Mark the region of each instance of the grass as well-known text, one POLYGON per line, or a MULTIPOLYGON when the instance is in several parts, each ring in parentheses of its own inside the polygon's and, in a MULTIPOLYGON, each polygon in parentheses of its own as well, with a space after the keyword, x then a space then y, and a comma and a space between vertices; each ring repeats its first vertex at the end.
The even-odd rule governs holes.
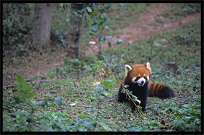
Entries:
POLYGON ((112 8, 110 8, 107 12, 107 14, 110 20, 110 24, 108 24, 113 31, 124 28, 129 24, 135 22, 137 22, 139 18, 141 13, 147 6, 147 4, 143 3, 126 3, 122 4, 116 3, 114 4, 113 4, 112 8), (129 19, 131 16, 131 20, 129 19))
MULTIPOLYGON (((115 48, 109 48, 103 52, 103 57, 98 58, 97 56, 89 55, 85 56, 80 60, 63 58, 65 65, 60 67, 51 67, 49 71, 36 77, 27 80, 27 84, 34 87, 33 93, 37 93, 37 96, 26 102, 16 102, 16 91, 19 90, 12 86, 3 86, 3 131, 152 131, 161 131, 165 132, 172 131, 201 132, 201 36, 201 23, 195 23, 176 29, 161 32, 129 45, 123 44, 115 48), (148 102, 146 111, 139 114, 136 112, 132 113, 129 103, 117 103, 117 95, 124 73, 124 65, 127 64, 146 63, 151 56, 151 66, 152 70, 151 81, 164 84, 169 86, 176 92, 176 97, 170 99, 162 100, 158 98, 148 98, 148 102), (168 66, 168 62, 177 63, 172 66, 168 66), (33 103, 31 108, 28 103, 33 103), (51 98, 59 99, 54 101, 51 98), (61 100, 62 104, 57 103, 61 100), (34 105, 34 101, 38 103, 34 105)), ((114 4, 112 9, 107 13, 111 21, 110 26, 113 31, 109 31, 114 35, 114 30, 124 28, 130 23, 129 20, 136 22, 140 14, 148 5, 146 4, 135 4, 125 3, 125 6, 118 4, 114 4)), ((194 5, 190 4, 185 5, 179 4, 172 4, 164 11, 163 16, 172 18, 172 21, 182 18, 182 16, 198 12, 199 3, 194 5), (190 8, 193 6, 197 8, 190 8)), ((4 62, 4 76, 8 81, 11 75, 15 76, 26 69, 33 65, 37 59, 30 61, 24 56, 25 65, 23 70, 22 68, 11 70, 13 65, 18 66, 24 63, 19 63, 22 59, 13 60, 14 64, 7 69, 4 62)), ((66 27, 68 25, 60 21, 58 25, 57 20, 64 19, 59 15, 54 18, 54 24, 56 28, 66 27)), ((55 53, 52 54, 39 56, 39 59, 54 59, 55 53)), ((156 18, 156 23, 163 23, 162 19, 156 18)), ((57 12, 56 7, 53 12, 57 12)))
POLYGON ((44 99, 54 97, 61 97, 62 105, 51 102, 44 107, 36 105, 32 118, 29 113, 29 107, 24 103, 15 104, 15 88, 8 89, 3 96, 3 131, 166 131, 201 131, 201 78, 200 51, 201 47, 200 40, 200 23, 196 23, 177 29, 166 31, 145 39, 141 41, 135 42, 131 45, 124 45, 117 48, 110 48, 104 51, 102 60, 96 57, 91 55, 85 57, 81 60, 74 60, 70 61, 63 67, 53 68, 48 72, 26 83, 34 87, 34 92, 39 95, 31 100, 39 101, 44 101, 44 99), (124 74, 124 65, 128 64, 145 63, 151 55, 151 64, 152 72, 151 81, 165 84, 171 87, 176 93, 176 97, 171 99, 162 100, 158 98, 148 98, 147 110, 139 115, 137 112, 132 113, 131 108, 128 103, 117 103, 117 93, 124 74), (176 70, 170 67, 166 67, 166 62, 174 62, 178 64, 178 68, 176 70), (152 56, 150 52, 151 47, 152 43, 152 56))
POLYGON ((201 7, 201 3, 171 3, 169 7, 168 5, 168 9, 167 7, 162 14, 162 16, 167 17, 172 21, 177 21, 186 16, 192 14, 200 12, 201 7))

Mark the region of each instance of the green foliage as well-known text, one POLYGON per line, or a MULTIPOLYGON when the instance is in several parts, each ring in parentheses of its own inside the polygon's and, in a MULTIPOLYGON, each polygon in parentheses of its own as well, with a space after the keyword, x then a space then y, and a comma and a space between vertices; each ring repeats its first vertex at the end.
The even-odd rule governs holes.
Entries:
POLYGON ((148 8, 147 3, 124 3, 124 5, 122 5, 118 3, 113 3, 115 4, 112 4, 111 8, 107 10, 107 15, 110 21, 107 22, 107 23, 110 28, 111 29, 107 30, 109 34, 110 33, 118 34, 118 30, 122 29, 123 28, 127 27, 128 24, 132 23, 137 22, 142 12, 147 8, 148 8), (128 18, 132 17, 131 18, 131 19, 128 18), (121 23, 118 23, 119 22, 121 23))
POLYGON ((78 68, 83 68, 84 65, 85 67, 85 62, 80 60, 81 59, 66 59, 68 60, 65 59, 64 63, 66 64, 70 64, 73 68, 77 69, 78 68))
POLYGON ((117 45, 122 43, 122 40, 117 40, 113 43, 116 44, 117 44, 117 45))
POLYGON ((98 59, 97 57, 91 54, 90 54, 88 55, 87 55, 82 58, 86 63, 87 65, 91 65, 92 64, 97 63, 98 59))
POLYGON ((14 83, 14 86, 18 89, 17 94, 16 101, 19 102, 19 100, 23 100, 22 101, 30 99, 38 95, 34 93, 32 93, 33 87, 26 84, 26 82, 24 78, 20 75, 19 74, 16 78, 17 83, 14 83))
MULTIPOLYGON (((103 82, 103 85, 97 85, 94 87, 93 88, 90 92, 90 94, 93 96, 90 96, 91 101, 92 100, 95 100, 95 102, 99 103, 106 97, 110 97, 111 95, 110 91, 109 91, 106 89, 111 87, 109 82, 109 84, 107 84, 107 80, 103 81, 105 82, 105 86, 103 82)), ((111 84, 112 86, 112 81, 111 84)), ((109 81, 111 81, 110 79, 109 81)))
POLYGON ((64 67, 59 68, 59 70, 60 72, 65 70, 65 71, 69 72, 74 71, 78 71, 79 69, 83 69, 86 64, 83 60, 78 59, 74 58, 75 59, 70 59, 64 56, 63 55, 63 60, 66 66, 64 67))
POLYGON ((17 55, 21 55, 25 53, 29 54, 28 53, 29 44, 30 40, 32 27, 33 17, 33 12, 34 6, 33 4, 25 3, 3 3, 3 40, 4 60, 8 60, 11 57, 13 57, 17 55))
MULTIPOLYGON (((130 86, 126 85, 124 86, 123 87, 121 91, 122 93, 126 94, 126 98, 132 101, 134 104, 136 108, 137 112, 139 112, 140 113, 137 107, 137 104, 136 103, 140 104, 141 102, 142 101, 138 100, 137 96, 133 95, 133 91, 129 91, 127 88, 130 86)), ((140 107, 140 109, 141 109, 141 108, 140 107)))
MULTIPOLYGON (((33 88, 32 86, 27 85, 25 79, 20 75, 19 74, 16 78, 17 83, 14 83, 14 87, 15 87, 18 89, 16 93, 15 100, 16 103, 19 103, 19 107, 21 108, 17 108, 16 105, 14 109, 13 107, 12 113, 6 114, 6 117, 10 119, 7 121, 12 121, 11 120, 9 116, 13 117, 14 120, 15 118, 16 124, 12 125, 11 125, 6 121, 4 124, 5 126, 4 130, 16 130, 16 129, 20 131, 29 131, 32 129, 30 125, 30 123, 34 121, 35 117, 34 111, 35 112, 37 108, 36 107, 31 100, 32 98, 37 96, 38 95, 32 92, 33 88), (27 106, 27 110, 26 111, 23 109, 22 108, 27 106)), ((5 107, 10 107, 6 105, 5 105, 5 107)))
POLYGON ((55 44, 54 41, 58 42, 64 47, 68 46, 67 45, 67 44, 66 40, 65 40, 68 34, 68 32, 67 28, 59 29, 58 29, 54 27, 52 27, 51 30, 51 39, 53 40, 50 40, 54 43, 52 44, 55 44))
MULTIPOLYGON (((115 97, 117 94, 119 86, 124 75, 124 64, 146 63, 146 61, 150 55, 151 46, 149 44, 149 38, 132 44, 132 46, 122 46, 104 51, 104 59, 99 60, 96 56, 89 55, 84 57, 83 60, 85 62, 84 71, 81 75, 81 80, 75 80, 66 78, 63 82, 69 82, 69 85, 62 84, 59 86, 64 86, 60 89, 66 91, 64 95, 65 97, 73 102, 83 100, 82 106, 76 106, 70 109, 76 110, 75 114, 69 111, 74 118, 71 124, 65 125, 69 127, 62 126, 55 130, 76 131, 105 131, 105 129, 96 122, 98 121, 105 122, 111 131, 200 131, 200 102, 199 97, 201 85, 200 82, 200 62, 200 52, 199 48, 200 42, 197 42, 196 49, 193 47, 195 43, 186 45, 184 44, 180 44, 175 36, 186 36, 188 40, 192 38, 190 31, 193 31, 198 41, 200 38, 200 23, 186 26, 179 29, 168 31, 158 35, 153 36, 152 39, 153 49, 151 66, 152 70, 151 80, 154 82, 162 83, 171 87, 176 92, 177 96, 173 99, 161 100, 158 98, 148 98, 148 105, 145 113, 136 113, 132 114, 130 109, 126 103, 117 103, 115 97), (166 61, 174 61, 179 64, 177 72, 171 69, 164 68, 166 61), (85 116, 78 121, 77 119, 80 114, 92 115, 90 116, 85 116), (80 81, 80 86, 73 86, 71 82, 80 81), (187 106, 179 105, 186 101, 190 102, 191 105, 187 106), (98 84, 93 86, 94 81, 101 82, 98 84), (97 119, 92 119, 89 117, 97 117, 97 119), (193 122, 197 124, 192 126, 193 122), (178 122, 183 126, 179 126, 178 122), (114 100, 111 102, 108 100, 114 100)), ((138 99, 133 96, 132 98, 134 101, 138 99)), ((139 105, 137 110, 141 110, 139 105)))
POLYGON ((30 112, 23 110, 16 110, 15 112, 11 113, 5 113, 5 112, 3 113, 4 117, 4 124, 3 122, 4 127, 3 131, 30 131, 32 129, 30 125, 30 123, 34 120, 33 118, 33 114, 30 113, 30 112), (15 121, 15 122, 13 121, 14 119, 15 121))
POLYGON ((108 88, 111 87, 113 87, 113 80, 104 80, 103 85, 108 88))
POLYGON ((171 114, 171 117, 175 118, 175 119, 172 124, 173 124, 175 129, 181 131, 190 131, 194 132, 199 131, 200 133, 201 129, 201 104, 199 103, 192 103, 188 104, 185 104, 180 107, 182 108, 175 108, 173 111, 175 112, 171 114))
MULTIPOLYGON (((81 59, 64 59, 65 67, 52 68, 49 72, 38 77, 33 78, 26 86, 32 85, 39 94, 28 103, 20 102, 16 104, 14 98, 19 90, 18 88, 26 90, 25 83, 21 77, 17 83, 18 91, 15 91, 15 88, 4 88, 3 105, 3 131, 64 131, 68 132, 77 131, 140 131, 149 132, 155 131, 170 132, 168 131, 178 132, 182 131, 197 132, 201 132, 201 65, 201 61, 200 23, 196 23, 191 25, 187 25, 183 27, 155 34, 142 40, 132 43, 132 45, 127 45, 122 42, 118 48, 109 48, 103 52, 103 58, 99 59, 97 56, 89 55, 85 56, 81 59), (148 97, 147 107, 145 112, 137 113, 132 113, 128 103, 117 103, 117 97, 118 89, 125 73, 124 68, 125 64, 145 63, 151 55, 151 69, 152 67, 151 81, 164 84, 169 86, 177 93, 175 98, 162 100, 158 98, 152 98, 148 97), (166 68, 166 63, 172 61, 178 63, 178 68, 174 73, 174 69, 166 68), (75 75, 80 72, 80 79, 75 75), (151 44, 152 46, 152 56, 151 53, 151 44)), ((116 23, 127 17, 124 15, 134 15, 137 10, 141 9, 138 4, 130 4, 126 3, 123 5, 113 5, 113 10, 108 10, 109 13, 115 22, 111 24, 110 28, 117 28, 122 25, 116 23), (119 11, 117 15, 113 15, 115 11, 119 11)), ((85 8, 89 13, 94 10, 85 8)), ((142 9, 149 5, 144 3, 142 9)), ((98 16, 99 12, 92 14, 98 16)), ((134 96, 132 100, 138 100, 134 96)), ((135 21, 136 15, 134 19, 128 21, 135 21)), ((141 110, 139 105, 137 110, 141 110)))
POLYGON ((93 116, 89 115, 81 114, 77 116, 76 120, 74 125, 66 126, 62 128, 62 131, 71 131, 69 130, 74 131, 95 131, 95 130, 97 126, 101 126, 104 131, 111 131, 111 130, 105 123, 101 122, 95 120, 93 116))
POLYGON ((199 37, 201 36, 199 36, 201 33, 201 27, 198 25, 189 25, 189 28, 188 29, 184 29, 180 32, 176 33, 173 37, 172 35, 172 41, 176 42, 177 44, 186 45, 188 46, 193 45, 200 46, 201 39, 199 37), (185 34, 180 34, 182 33, 187 33, 185 34))
MULTIPOLYGON (((102 55, 101 44, 102 42, 103 44, 106 40, 103 30, 108 27, 106 24, 108 20, 108 18, 105 12, 108 9, 113 5, 109 3, 105 4, 106 3, 88 3, 90 4, 85 4, 86 11, 87 15, 83 16, 84 22, 84 27, 88 27, 88 32, 95 41, 98 47, 99 47, 99 51, 98 52, 99 56, 102 55)), ((82 10, 84 10, 83 8, 82 10)))
POLYGON ((192 14, 197 13, 201 11, 201 3, 171 3, 171 5, 165 9, 163 13, 162 14, 163 16, 167 16, 171 19, 169 20, 176 21, 184 17, 185 16, 192 14))
POLYGON ((201 4, 199 3, 184 3, 186 4, 183 3, 177 6, 181 6, 182 12, 183 13, 187 14, 191 14, 196 13, 201 11, 201 4))
POLYGON ((44 108, 46 106, 48 106, 55 107, 55 103, 54 105, 53 101, 57 101, 56 102, 60 107, 62 105, 62 101, 61 97, 57 97, 53 98, 46 98, 42 101, 32 101, 33 104, 36 105, 42 106, 44 108))

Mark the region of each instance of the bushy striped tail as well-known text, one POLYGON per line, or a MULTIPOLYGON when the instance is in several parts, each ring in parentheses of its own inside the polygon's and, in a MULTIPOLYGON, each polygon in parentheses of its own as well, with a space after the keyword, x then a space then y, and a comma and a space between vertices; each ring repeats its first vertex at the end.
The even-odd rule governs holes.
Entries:
POLYGON ((175 97, 174 91, 167 86, 165 86, 162 84, 153 83, 149 83, 149 91, 148 95, 151 97, 158 97, 162 99, 173 97, 175 97))

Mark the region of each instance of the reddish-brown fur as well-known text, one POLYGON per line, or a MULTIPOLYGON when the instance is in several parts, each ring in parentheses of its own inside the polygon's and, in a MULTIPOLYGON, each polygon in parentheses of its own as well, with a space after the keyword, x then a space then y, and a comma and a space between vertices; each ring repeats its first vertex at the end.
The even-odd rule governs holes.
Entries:
MULTIPOLYGON (((174 91, 172 90, 168 87, 162 84, 152 83, 149 82, 151 72, 150 63, 146 63, 148 64, 138 64, 131 66, 127 65, 125 66, 126 74, 123 79, 121 86, 119 90, 118 96, 119 96, 118 100, 119 102, 126 101, 125 97, 127 96, 120 92, 122 88, 125 84, 129 85, 128 90, 133 92, 134 95, 138 97, 141 102, 142 110, 145 110, 146 104, 146 100, 147 96, 153 97, 154 96, 159 97, 163 99, 165 98, 174 97, 174 91), (146 82, 144 83, 147 85, 140 85, 136 83, 135 83, 134 79, 138 77, 142 78, 141 77, 145 78, 146 82), (147 77, 144 77, 145 76, 147 77)), ((132 104, 132 108, 134 111, 134 105, 130 102, 131 106, 132 104)))

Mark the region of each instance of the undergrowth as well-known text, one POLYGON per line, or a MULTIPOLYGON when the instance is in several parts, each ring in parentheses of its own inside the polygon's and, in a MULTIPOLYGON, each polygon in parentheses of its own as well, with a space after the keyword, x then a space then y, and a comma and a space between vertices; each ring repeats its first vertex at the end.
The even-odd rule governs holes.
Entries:
POLYGON ((192 14, 197 13, 201 11, 201 3, 171 3, 171 5, 163 11, 162 16, 168 17, 171 21, 175 21, 179 20, 185 16, 192 14))
POLYGON ((141 41, 135 42, 130 45, 125 44, 116 48, 110 48, 105 51, 102 58, 91 55, 85 55, 81 60, 77 59, 66 59, 64 56, 64 66, 58 67, 52 67, 50 71, 32 80, 27 80, 26 85, 34 87, 32 92, 38 95, 27 99, 27 103, 15 100, 21 88, 12 87, 3 93, 3 131, 183 131, 190 132, 201 131, 201 60, 200 23, 196 23, 179 28, 164 32, 158 34, 141 41), (136 112, 132 113, 128 103, 117 103, 117 95, 120 84, 124 75, 124 64, 146 63, 149 59, 151 57, 150 61, 152 70, 151 81, 165 84, 171 87, 176 92, 176 97, 170 99, 162 100, 158 98, 148 98, 147 108, 145 112, 138 113, 136 112), (29 103, 31 106, 32 114, 30 114, 29 103), (170 67, 167 63, 173 63, 170 67), (152 55, 150 52, 152 44, 152 55))

